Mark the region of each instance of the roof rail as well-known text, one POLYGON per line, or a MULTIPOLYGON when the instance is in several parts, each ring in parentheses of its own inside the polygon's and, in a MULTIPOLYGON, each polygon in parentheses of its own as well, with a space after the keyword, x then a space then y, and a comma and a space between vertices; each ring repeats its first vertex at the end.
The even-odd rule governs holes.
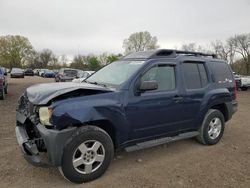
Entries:
POLYGON ((199 56, 208 57, 216 58, 218 57, 214 54, 207 54, 199 52, 182 51, 178 50, 166 49, 160 49, 158 50, 141 51, 137 52, 131 53, 124 57, 123 59, 133 59, 135 58, 142 59, 157 58, 161 57, 162 58, 166 57, 173 58, 177 57, 179 55, 195 56, 199 56))
POLYGON ((152 54, 150 58, 157 56, 159 57, 160 56, 173 56, 175 57, 179 55, 184 55, 195 56, 199 56, 208 57, 217 58, 216 54, 206 54, 201 52, 197 52, 185 51, 177 50, 161 49, 163 50, 158 50, 153 54, 152 54))

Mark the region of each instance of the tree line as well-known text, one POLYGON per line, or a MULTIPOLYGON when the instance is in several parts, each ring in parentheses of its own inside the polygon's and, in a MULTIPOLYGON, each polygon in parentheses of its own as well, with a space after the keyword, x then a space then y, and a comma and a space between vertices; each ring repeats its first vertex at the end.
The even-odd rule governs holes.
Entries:
MULTIPOLYGON (((229 63, 231 67, 236 73, 246 75, 250 75, 250 33, 245 34, 239 34, 230 37, 224 41, 218 40, 213 41, 206 45, 198 45, 194 43, 183 44, 180 48, 176 47, 177 51, 178 49, 182 50, 187 51, 201 52, 213 54, 217 55, 218 58, 225 60, 229 63)), ((149 32, 145 31, 141 32, 133 33, 129 38, 124 40, 123 44, 123 48, 125 48, 125 54, 135 51, 141 51, 155 49, 159 48, 157 37, 151 36, 149 32)))
MULTIPOLYGON (((62 67, 70 67, 85 70, 97 70, 106 65, 121 58, 123 54, 112 54, 104 53, 98 56, 92 54, 90 55, 75 55, 71 63, 68 64, 68 60, 66 55, 56 56, 51 49, 45 49, 39 52, 35 50, 27 37, 16 35, 8 35, 6 36, 0 36, 0 65, 9 68, 16 67, 45 68, 56 69, 62 67)), ((216 54, 218 57, 227 61, 235 72, 246 75, 250 75, 250 33, 245 34, 238 34, 229 38, 225 41, 217 40, 213 41, 206 45, 198 45, 195 43, 189 43, 175 48, 187 51, 196 51, 216 54)), ((123 42, 124 55, 128 54, 132 52, 151 50, 159 48, 157 36, 152 36, 148 31, 139 32, 133 33, 127 38, 123 42)))
POLYGON ((27 37, 16 35, 8 35, 6 36, 0 36, 0 66, 2 66, 10 69, 14 67, 21 68, 42 68, 57 69, 63 67, 67 67, 79 69, 84 70, 93 70, 95 71, 108 64, 119 59, 123 55, 119 54, 112 54, 104 53, 98 56, 94 55, 75 55, 72 62, 68 63, 67 55, 56 56, 51 49, 45 49, 39 52, 35 50, 30 42, 27 37))

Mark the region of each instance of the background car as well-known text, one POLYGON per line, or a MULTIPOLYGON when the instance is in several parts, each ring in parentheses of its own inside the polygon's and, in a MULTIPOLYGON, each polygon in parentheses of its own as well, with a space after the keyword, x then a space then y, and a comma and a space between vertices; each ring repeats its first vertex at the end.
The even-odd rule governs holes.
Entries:
POLYGON ((55 73, 51 70, 45 70, 43 74, 43 77, 48 78, 54 78, 55 77, 55 73))
POLYGON ((39 75, 39 69, 35 69, 33 70, 34 74, 35 75, 39 75))
POLYGON ((1 68, 0 66, 0 100, 6 99, 5 98, 5 94, 7 94, 8 83, 7 79, 8 78, 4 76, 7 74, 7 73, 5 68, 1 68))
POLYGON ((27 70, 26 68, 24 72, 25 76, 34 76, 34 71, 30 68, 27 68, 27 70))
POLYGON ((12 68, 10 75, 11 78, 24 78, 25 74, 24 76, 24 72, 23 69, 17 68, 12 68))
POLYGON ((62 82, 71 81, 76 78, 79 70, 75 69, 65 68, 61 68, 58 73, 55 77, 55 81, 58 82, 62 82))
POLYGON ((83 82, 83 81, 94 73, 96 72, 94 71, 78 71, 78 73, 77 78, 76 78, 71 81, 75 83, 79 83, 83 82))
POLYGON ((39 76, 43 77, 44 76, 44 72, 49 69, 40 69, 39 74, 39 76))

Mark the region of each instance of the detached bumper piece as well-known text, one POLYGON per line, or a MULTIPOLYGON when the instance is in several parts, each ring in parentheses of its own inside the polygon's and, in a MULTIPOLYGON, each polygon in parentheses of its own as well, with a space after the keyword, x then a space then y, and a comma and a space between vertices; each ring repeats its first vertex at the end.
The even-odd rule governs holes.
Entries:
POLYGON ((35 140, 30 140, 24 127, 20 126, 17 126, 15 129, 16 133, 17 141, 23 153, 24 157, 27 161, 35 166, 41 166, 45 167, 47 166, 51 166, 45 153, 43 154, 39 153, 35 140))

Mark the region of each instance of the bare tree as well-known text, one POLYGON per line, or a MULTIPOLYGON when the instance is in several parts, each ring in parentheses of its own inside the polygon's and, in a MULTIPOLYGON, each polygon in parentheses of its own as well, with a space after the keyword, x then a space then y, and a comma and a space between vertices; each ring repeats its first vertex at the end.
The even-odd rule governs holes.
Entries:
POLYGON ((181 46, 181 50, 193 52, 198 52, 209 53, 209 50, 200 45, 197 45, 197 44, 193 42, 194 43, 190 43, 184 44, 181 46))
POLYGON ((241 55, 246 68, 246 73, 249 74, 250 72, 250 32, 249 34, 245 34, 235 35, 235 37, 230 38, 231 43, 235 50, 235 52, 241 55))
POLYGON ((157 41, 158 41, 156 36, 151 36, 151 34, 147 31, 143 31, 145 32, 137 32, 130 35, 128 39, 125 39, 123 43, 123 47, 125 50, 125 54, 127 54, 131 52, 143 51, 155 49, 159 48, 158 44, 157 46, 157 41))
POLYGON ((52 59, 53 55, 53 52, 52 51, 48 49, 44 49, 41 53, 40 51, 40 67, 43 68, 47 68, 48 65, 52 59))

